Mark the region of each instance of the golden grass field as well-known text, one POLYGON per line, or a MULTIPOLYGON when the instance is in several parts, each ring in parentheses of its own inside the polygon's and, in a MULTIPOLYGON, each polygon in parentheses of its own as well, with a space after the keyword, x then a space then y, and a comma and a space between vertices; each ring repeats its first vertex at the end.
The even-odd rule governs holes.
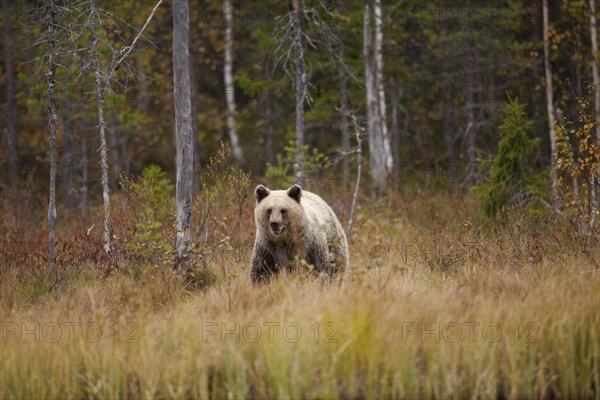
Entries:
MULTIPOLYGON (((123 263, 108 273, 86 260, 74 261, 76 273, 63 272, 61 283, 53 286, 45 269, 24 273, 15 249, 4 247, 1 274, 0 320, 2 325, 0 392, 1 399, 57 398, 600 398, 600 253, 596 247, 588 252, 562 221, 533 222, 518 217, 504 223, 487 223, 479 216, 476 202, 461 194, 423 193, 376 202, 364 198, 350 239, 351 269, 341 281, 327 282, 299 273, 284 275, 264 286, 250 284, 248 250, 253 241, 252 204, 247 205, 239 239, 245 250, 225 252, 223 257, 212 257, 207 267, 217 279, 201 289, 185 286, 166 264, 123 263)), ((325 196, 345 220, 348 197, 325 196)), ((6 217, 2 234, 12 232, 6 217)))

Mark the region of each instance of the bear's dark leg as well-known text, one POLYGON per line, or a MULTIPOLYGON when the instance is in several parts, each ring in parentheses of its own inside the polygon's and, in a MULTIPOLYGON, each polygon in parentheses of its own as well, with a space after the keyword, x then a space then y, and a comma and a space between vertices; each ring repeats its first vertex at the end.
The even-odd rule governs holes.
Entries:
POLYGON ((279 269, 275 260, 270 251, 266 248, 257 248, 253 257, 252 264, 251 276, 253 283, 258 283, 266 281, 272 276, 277 274, 279 269))
POLYGON ((325 272, 329 274, 329 264, 327 250, 324 248, 313 243, 309 248, 307 256, 307 260, 309 264, 313 265, 314 271, 318 273, 325 272))

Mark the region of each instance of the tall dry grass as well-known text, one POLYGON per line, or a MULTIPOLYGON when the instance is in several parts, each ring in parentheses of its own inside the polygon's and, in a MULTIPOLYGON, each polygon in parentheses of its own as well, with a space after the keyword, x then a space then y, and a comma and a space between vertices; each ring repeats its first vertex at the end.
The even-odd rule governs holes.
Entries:
MULTIPOLYGON (((0 281, 1 364, 0 373, 0 398, 434 398, 600 398, 600 257, 596 248, 589 252, 561 221, 530 221, 518 218, 504 223, 483 223, 472 200, 459 195, 422 192, 411 197, 399 195, 358 210, 351 246, 351 271, 340 281, 321 281, 301 273, 286 274, 264 286, 253 286, 249 281, 250 206, 246 206, 241 251, 226 250, 206 264, 217 280, 201 289, 186 287, 166 266, 124 257, 109 272, 86 259, 76 268, 65 265, 60 284, 54 285, 41 267, 34 269, 35 257, 21 258, 16 250, 4 250, 0 281)), ((344 219, 347 197, 338 193, 327 198, 344 219)), ((93 242, 71 247, 92 254, 93 242)))

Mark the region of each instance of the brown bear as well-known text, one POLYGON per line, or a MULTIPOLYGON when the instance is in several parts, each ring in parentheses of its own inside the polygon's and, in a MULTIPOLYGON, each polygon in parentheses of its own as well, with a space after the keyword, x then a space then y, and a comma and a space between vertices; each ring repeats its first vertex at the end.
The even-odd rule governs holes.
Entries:
POLYGON ((332 276, 348 268, 349 260, 347 239, 342 227, 333 211, 325 201, 316 194, 304 190, 298 185, 294 185, 287 190, 270 190, 262 185, 258 185, 255 190, 256 205, 255 210, 256 235, 253 252, 251 275, 253 282, 259 282, 277 274, 282 268, 293 269, 298 261, 304 261, 313 266, 313 271, 318 274, 322 273, 332 276))

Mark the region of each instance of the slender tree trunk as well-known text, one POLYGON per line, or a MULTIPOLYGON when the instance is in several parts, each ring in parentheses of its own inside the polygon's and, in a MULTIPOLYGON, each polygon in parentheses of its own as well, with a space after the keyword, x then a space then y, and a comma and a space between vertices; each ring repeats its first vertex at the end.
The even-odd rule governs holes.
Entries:
POLYGON ((380 120, 385 156, 385 166, 388 174, 392 173, 394 165, 387 125, 387 117, 385 97, 383 73, 383 34, 382 9, 381 0, 373 0, 375 31, 375 48, 376 70, 376 78, 378 94, 380 120))
POLYGON ((367 116, 367 125, 369 141, 369 163, 375 187, 377 195, 386 183, 381 180, 385 176, 381 152, 379 144, 380 138, 376 131, 377 127, 376 119, 377 119, 376 105, 374 95, 374 85, 372 47, 372 36, 371 25, 370 6, 365 4, 363 35, 363 52, 365 67, 366 112, 367 116))
POLYGON ((90 0, 91 14, 88 23, 87 21, 91 36, 92 63, 95 73, 96 95, 101 146, 100 145, 101 160, 103 199, 104 208, 103 213, 104 225, 103 229, 104 241, 104 249, 107 254, 111 252, 111 230, 110 207, 110 196, 108 166, 108 153, 104 112, 105 108, 105 95, 109 90, 111 80, 114 74, 124 60, 134 49, 144 30, 149 24, 163 0, 158 0, 149 16, 129 46, 124 46, 115 56, 102 75, 97 47, 99 38, 96 32, 95 22, 100 19, 96 4, 96 0, 90 0))
POLYGON ((543 0, 543 32, 544 54, 545 75, 546 85, 546 98, 548 118, 549 135, 551 150, 551 179, 553 202, 558 196, 558 180, 556 168, 557 156, 555 126, 555 116, 553 100, 553 88, 550 55, 549 24, 548 0, 543 0))
POLYGON ((306 93, 306 80, 304 58, 304 49, 302 37, 303 36, 302 29, 301 20, 303 13, 302 5, 302 0, 292 0, 292 14, 295 37, 294 43, 295 63, 295 74, 296 106, 295 110, 296 146, 296 158, 295 162, 296 176, 296 183, 303 186, 305 182, 304 169, 303 150, 305 138, 304 128, 304 105, 306 93))
POLYGON ((111 237, 110 232, 111 228, 110 217, 110 191, 108 179, 108 147, 106 141, 106 125, 104 119, 104 88, 102 76, 100 69, 100 60, 98 56, 98 50, 97 45, 98 41, 98 37, 96 33, 95 16, 90 19, 90 31, 92 35, 92 62, 94 66, 94 70, 96 87, 96 103, 98 111, 98 125, 100 133, 100 167, 102 171, 102 195, 104 206, 103 220, 104 224, 103 230, 104 240, 104 251, 106 254, 110 253, 111 247, 110 241, 111 237))
MULTIPOLYGON (((346 154, 350 152, 350 130, 349 123, 350 123, 348 115, 349 111, 348 84, 347 75, 343 68, 339 68, 338 78, 340 94, 341 122, 341 143, 342 151, 346 154)), ((349 185, 350 177, 349 161, 346 155, 342 161, 342 178, 343 186, 346 187, 349 185)), ((340 39, 340 43, 337 49, 340 63, 345 63, 345 48, 344 39, 343 35, 340 39)), ((337 6, 339 13, 343 15, 345 12, 344 0, 337 0, 337 6)))
POLYGON ((104 249, 106 254, 110 253, 111 249, 111 230, 110 207, 110 195, 108 165, 108 152, 105 128, 105 121, 104 112, 105 108, 104 89, 105 86, 101 72, 97 46, 98 38, 95 29, 95 15, 90 20, 90 31, 92 35, 92 42, 91 46, 92 52, 92 62, 94 66, 95 74, 96 96, 98 118, 100 141, 101 165, 101 172, 102 176, 101 180, 103 191, 103 225, 104 249))
POLYGON ((360 136, 361 128, 356 120, 356 116, 352 115, 353 126, 355 131, 355 135, 357 143, 357 175, 356 179, 355 188, 353 195, 350 212, 347 231, 349 236, 351 235, 354 215, 355 213, 358 195, 360 188, 360 184, 362 173, 362 142, 360 136))
POLYGON ((177 156, 176 161, 177 165, 176 180, 176 207, 177 221, 176 246, 178 253, 175 264, 175 268, 181 271, 182 263, 190 259, 187 247, 191 244, 192 236, 192 196, 193 174, 193 141, 192 122, 189 55, 189 9, 187 0, 173 1, 173 64, 174 86, 174 100, 177 156))
MULTIPOLYGON (((18 143, 17 120, 16 91, 16 84, 14 60, 14 51, 13 46, 14 42, 10 14, 7 14, 3 22, 4 44, 5 78, 5 85, 7 98, 5 119, 6 123, 6 135, 8 147, 8 160, 10 164, 12 173, 8 174, 11 180, 16 180, 19 175, 19 154, 18 143)), ((6 8, 11 7, 7 3, 6 8)))
POLYGON ((56 211, 56 180, 57 168, 56 164, 57 158, 56 142, 57 130, 57 101, 55 93, 56 79, 55 52, 55 28, 56 6, 53 0, 48 0, 46 4, 47 32, 47 56, 48 70, 46 75, 48 87, 47 93, 49 102, 48 106, 50 154, 50 173, 49 196, 48 214, 49 236, 49 261, 50 267, 56 281, 57 277, 56 260, 56 243, 55 226, 57 214, 56 211))
POLYGON ((388 158, 389 144, 389 140, 386 147, 386 137, 384 133, 380 96, 380 85, 378 81, 378 71, 376 41, 372 34, 370 5, 366 5, 364 15, 364 51, 365 73, 366 100, 369 142, 369 163, 374 183, 375 192, 376 196, 380 197, 385 193, 389 171, 388 166, 388 160, 391 159, 391 153, 388 158))
POLYGON ((227 109, 227 124, 229 137, 234 156, 238 163, 243 164, 245 161, 242 149, 239 142, 239 138, 236 131, 236 123, 235 119, 236 115, 235 90, 233 75, 233 59, 232 55, 233 49, 233 16, 234 10, 230 0, 224 0, 225 30, 224 69, 224 79, 227 109))
MULTIPOLYGON (((592 53, 592 68, 594 87, 594 96, 596 131, 596 148, 600 150, 600 75, 598 67, 598 50, 597 29, 596 6, 596 0, 589 0, 590 14, 590 26, 592 53)), ((596 215, 598 211, 598 190, 600 187, 600 163, 597 159, 597 172, 591 171, 590 200, 590 215, 588 243, 588 249, 591 245, 592 235, 594 230, 596 215)))

